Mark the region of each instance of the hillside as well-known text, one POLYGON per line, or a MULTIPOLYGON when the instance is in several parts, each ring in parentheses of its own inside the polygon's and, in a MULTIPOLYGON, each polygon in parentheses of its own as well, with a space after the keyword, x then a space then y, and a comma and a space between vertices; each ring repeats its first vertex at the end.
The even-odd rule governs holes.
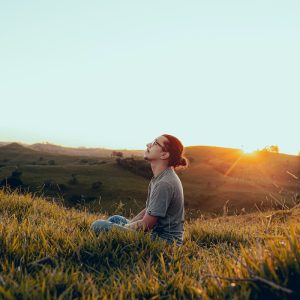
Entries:
POLYGON ((28 144, 13 142, 0 142, 0 148, 4 146, 10 148, 14 148, 18 147, 18 145, 26 149, 30 149, 41 152, 49 154, 58 155, 79 156, 88 157, 110 157, 113 151, 121 151, 124 157, 129 157, 133 155, 136 156, 143 156, 143 150, 116 149, 103 148, 99 147, 94 148, 84 147, 69 147, 47 143, 42 143, 28 144))
POLYGON ((0 299, 160 299, 164 298, 193 299, 299 299, 300 295, 299 281, 300 277, 300 209, 254 213, 242 216, 232 216, 209 219, 202 217, 192 222, 185 221, 184 243, 180 248, 160 240, 152 241, 147 233, 116 231, 104 232, 98 236, 88 228, 95 219, 106 219, 108 215, 90 213, 68 209, 39 197, 14 193, 3 193, 0 189, 0 299))
POLYGON ((269 207, 283 203, 300 202, 300 157, 296 156, 277 153, 265 152, 260 152, 249 155, 245 154, 239 149, 224 148, 218 147, 195 146, 186 148, 186 156, 191 159, 190 168, 180 173, 185 189, 185 193, 186 199, 194 199, 194 201, 189 201, 189 207, 203 210, 220 211, 228 200, 229 210, 239 212, 242 208, 249 209, 256 204, 262 208, 269 207))
POLYGON ((57 155, 81 156, 96 157, 110 157, 113 150, 114 151, 120 151, 123 153, 124 157, 127 157, 133 155, 137 155, 141 156, 143 152, 144 151, 138 150, 117 149, 99 148, 74 147, 68 147, 47 143, 45 144, 41 143, 38 143, 30 145, 29 144, 28 148, 57 155))
POLYGON ((0 147, 0 151, 3 153, 13 153, 14 155, 17 154, 33 154, 33 155, 37 153, 38 152, 34 150, 15 142, 13 143, 11 143, 3 145, 0 147))
POLYGON ((1 142, 0 140, 0 147, 5 145, 9 143, 10 142, 1 142))
POLYGON ((8 145, 0 148, 0 183, 10 176, 16 169, 20 170, 21 174, 20 178, 28 191, 36 193, 38 195, 43 195, 51 200, 54 198, 62 202, 67 206, 79 207, 83 205, 92 211, 94 210, 99 211, 100 209, 109 211, 117 206, 121 203, 127 203, 123 210, 128 211, 133 208, 133 212, 140 211, 145 203, 145 198, 147 194, 147 181, 141 177, 118 167, 115 162, 115 158, 99 158, 81 156, 57 155, 35 151, 31 149, 24 149, 19 146, 17 152, 13 146, 8 145))
MULTIPOLYGON (((177 172, 183 183, 185 198, 185 208, 193 214, 208 212, 212 214, 223 214, 224 208, 230 214, 238 214, 245 212, 257 211, 257 206, 262 210, 270 208, 288 207, 300 202, 300 157, 296 156, 274 153, 258 153, 251 155, 245 155, 238 149, 202 146, 186 147, 186 155, 190 160, 190 167, 186 170, 177 172)), ((90 212, 102 210, 109 212, 119 205, 121 212, 127 213, 131 212, 136 213, 142 209, 145 205, 149 180, 117 165, 115 158, 107 157, 100 158, 96 157, 61 155, 33 150, 14 143, 0 147, 0 182, 11 175, 17 167, 22 173, 20 178, 29 191, 38 193, 51 198, 61 199, 68 206, 85 206, 90 212)), ((144 160, 141 156, 135 160, 144 160)))

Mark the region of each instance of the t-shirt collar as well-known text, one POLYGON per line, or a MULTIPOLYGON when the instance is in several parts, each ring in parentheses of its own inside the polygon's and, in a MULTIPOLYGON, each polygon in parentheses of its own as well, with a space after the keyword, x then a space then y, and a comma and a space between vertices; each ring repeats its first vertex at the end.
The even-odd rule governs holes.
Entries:
POLYGON ((151 179, 151 181, 154 181, 158 179, 159 178, 169 170, 172 170, 171 167, 168 167, 156 176, 153 176, 151 179))

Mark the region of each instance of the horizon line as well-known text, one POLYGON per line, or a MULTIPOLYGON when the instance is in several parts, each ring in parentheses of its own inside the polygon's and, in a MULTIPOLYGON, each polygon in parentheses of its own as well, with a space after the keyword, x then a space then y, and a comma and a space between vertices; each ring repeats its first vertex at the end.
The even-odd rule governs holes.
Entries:
MULTIPOLYGON (((0 140, 0 143, 8 143, 6 144, 16 143, 29 146, 36 144, 42 144, 47 145, 47 144, 66 148, 81 149, 96 149, 117 150, 138 151, 142 151, 145 149, 138 149, 134 148, 130 149, 126 148, 118 148, 99 146, 94 147, 86 146, 71 146, 63 144, 54 143, 47 141, 37 141, 33 143, 29 143, 13 140, 15 141, 4 141, 0 140)), ((241 148, 231 147, 227 146, 207 145, 201 144, 203 145, 197 144, 199 145, 185 145, 184 148, 193 147, 215 147, 220 148, 235 149, 243 151, 245 151, 241 148)), ((298 153, 291 153, 283 152, 279 151, 278 153, 283 154, 295 156, 298 156, 300 152, 298 153)), ((263 149, 263 148, 259 149, 258 148, 252 151, 253 152, 264 150, 263 149)), ((280 146, 279 149, 280 151, 280 146)))

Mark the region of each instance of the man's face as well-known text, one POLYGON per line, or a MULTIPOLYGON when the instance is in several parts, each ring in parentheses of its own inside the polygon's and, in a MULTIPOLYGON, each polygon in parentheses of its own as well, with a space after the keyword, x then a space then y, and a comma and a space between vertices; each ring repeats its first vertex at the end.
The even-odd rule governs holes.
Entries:
POLYGON ((146 144, 147 148, 144 153, 144 159, 149 161, 156 160, 163 160, 167 158, 169 153, 165 151, 167 150, 165 148, 167 141, 168 141, 166 137, 163 136, 159 136, 150 143, 146 144), (164 147, 164 149, 161 148, 164 147))

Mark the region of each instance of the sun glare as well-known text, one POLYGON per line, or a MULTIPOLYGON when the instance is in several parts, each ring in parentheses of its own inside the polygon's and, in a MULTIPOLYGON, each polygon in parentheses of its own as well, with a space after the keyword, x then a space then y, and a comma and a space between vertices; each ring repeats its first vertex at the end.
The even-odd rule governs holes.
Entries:
POLYGON ((258 149, 254 149, 249 147, 250 148, 246 147, 247 148, 243 147, 241 150, 243 154, 248 155, 254 155, 257 150, 258 149))

